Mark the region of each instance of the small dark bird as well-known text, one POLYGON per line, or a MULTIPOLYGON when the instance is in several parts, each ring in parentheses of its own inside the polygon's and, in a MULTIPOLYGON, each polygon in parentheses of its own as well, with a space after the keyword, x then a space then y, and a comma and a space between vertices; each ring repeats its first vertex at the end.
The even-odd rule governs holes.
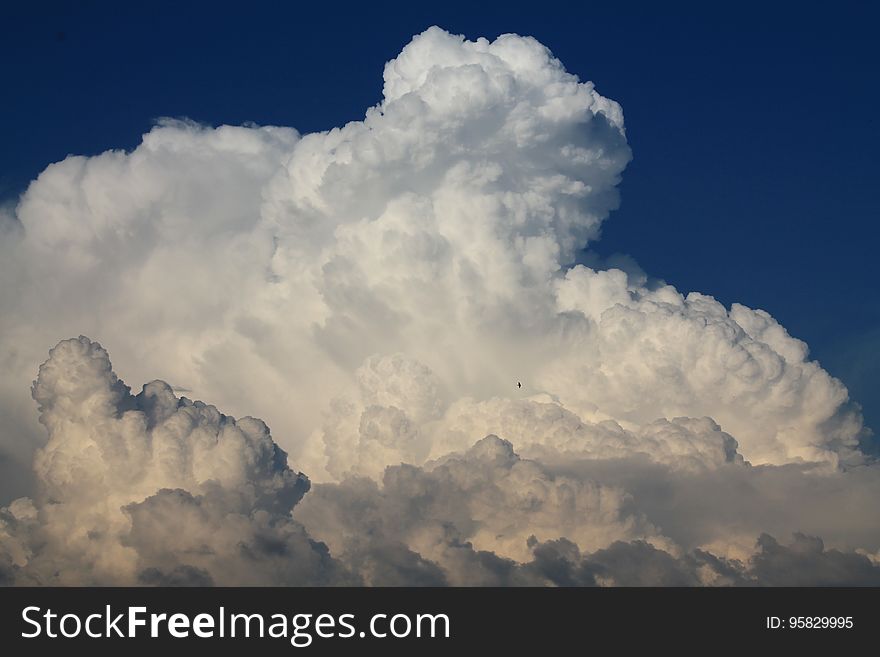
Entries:
POLYGON ((518 388, 522 388, 522 386, 521 382, 517 382, 517 386, 518 388))

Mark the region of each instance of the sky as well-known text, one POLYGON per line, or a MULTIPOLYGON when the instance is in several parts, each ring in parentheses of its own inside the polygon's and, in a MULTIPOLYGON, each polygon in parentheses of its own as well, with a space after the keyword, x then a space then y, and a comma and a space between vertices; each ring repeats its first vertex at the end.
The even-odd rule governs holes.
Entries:
POLYGON ((6 10, 0 55, 18 63, 7 77, 0 189, 0 584, 727 585, 876 584, 880 579, 879 466, 876 457, 878 308, 867 252, 874 236, 877 131, 870 112, 875 76, 865 9, 838 4, 833 16, 758 9, 565 5, 421 8, 376 4, 330 15, 256 4, 240 7, 78 3, 6 10))
POLYGON ((0 107, 0 199, 13 200, 48 163, 72 154, 95 154, 110 148, 133 148, 157 116, 183 116, 212 125, 245 123, 292 125, 304 132, 326 129, 360 117, 364 107, 379 101, 375 80, 382 67, 412 35, 433 24, 473 38, 511 32, 534 35, 572 70, 594 81, 601 93, 622 103, 634 157, 622 182, 622 205, 606 223, 597 250, 605 256, 618 252, 631 254, 645 270, 683 289, 705 289, 725 303, 738 301, 768 310, 811 348, 814 357, 844 382, 864 408, 869 425, 880 426, 880 393, 873 383, 880 374, 880 303, 872 261, 878 236, 880 127, 874 112, 880 87, 874 31, 879 11, 870 2, 794 5, 787 3, 605 3, 445 3, 429 8, 419 3, 363 2, 332 12, 315 3, 112 3, 80 2, 7 4, 2 10, 0 54, 7 63, 3 83, 6 100, 0 107))

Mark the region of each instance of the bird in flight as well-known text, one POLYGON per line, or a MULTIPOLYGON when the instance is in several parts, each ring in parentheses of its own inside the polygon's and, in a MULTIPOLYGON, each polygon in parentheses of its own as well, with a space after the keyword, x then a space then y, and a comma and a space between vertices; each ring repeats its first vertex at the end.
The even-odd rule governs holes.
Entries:
POLYGON ((518 381, 517 384, 517 388, 522 388, 522 386, 521 382, 518 381))

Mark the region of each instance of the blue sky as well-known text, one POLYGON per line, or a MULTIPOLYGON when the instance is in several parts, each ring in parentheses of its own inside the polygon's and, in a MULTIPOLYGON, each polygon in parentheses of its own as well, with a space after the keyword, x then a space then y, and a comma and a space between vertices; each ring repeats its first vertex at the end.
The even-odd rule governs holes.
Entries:
POLYGON ((46 165, 71 153, 93 154, 109 148, 132 148, 157 116, 185 116, 211 124, 246 122, 291 125, 302 131, 325 129, 362 116, 365 108, 379 100, 382 66, 415 34, 433 23, 472 38, 510 32, 533 35, 550 47, 570 71, 595 82, 600 93, 622 103, 634 159, 624 176, 621 208, 606 222, 599 253, 628 252, 646 271, 681 288, 709 293, 727 304, 736 301, 770 311, 792 334, 807 341, 815 358, 846 383, 865 408, 868 426, 880 427, 880 394, 874 383, 880 373, 880 304, 873 261, 880 211, 880 130, 875 115, 880 86, 875 30, 879 13, 867 3, 833 3, 822 10, 785 2, 773 7, 737 2, 722 7, 678 4, 649 9, 636 4, 610 3, 445 3, 431 10, 412 3, 365 3, 356 7, 257 3, 161 3, 37 2, 0 13, 0 59, 5 62, 0 121, 0 199, 13 200, 46 165))

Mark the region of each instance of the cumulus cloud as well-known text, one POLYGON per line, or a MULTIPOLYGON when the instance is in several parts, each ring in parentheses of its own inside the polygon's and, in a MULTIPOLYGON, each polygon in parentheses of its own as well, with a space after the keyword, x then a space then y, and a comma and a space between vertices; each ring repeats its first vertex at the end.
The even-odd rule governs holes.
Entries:
POLYGON ((318 538, 327 542, 334 552, 346 552, 349 539, 358 544, 362 536, 390 536, 429 557, 446 543, 470 543, 477 549, 489 550, 501 556, 522 561, 527 559, 529 537, 545 540, 566 536, 588 549, 604 546, 615 540, 653 536, 656 531, 628 505, 628 498, 623 490, 600 485, 590 480, 556 477, 546 472, 539 463, 519 458, 510 443, 495 436, 486 436, 465 453, 450 455, 424 469, 409 465, 391 466, 385 471, 381 489, 370 479, 361 479, 318 487, 296 514, 318 538))
POLYGON ((590 423, 557 403, 544 400, 514 400, 494 398, 477 404, 471 400, 459 400, 452 406, 442 427, 442 435, 433 440, 432 447, 435 453, 464 447, 472 435, 483 435, 495 429, 514 443, 523 455, 544 459, 562 456, 569 458, 612 459, 638 455, 677 469, 710 469, 726 463, 743 463, 736 439, 723 431, 711 418, 661 418, 629 431, 613 420, 590 423))
MULTIPOLYGON (((305 475, 294 472, 262 421, 249 417, 235 419, 206 404, 179 397, 163 381, 148 382, 136 396, 115 374, 105 349, 83 336, 58 343, 40 369, 31 391, 49 438, 34 460, 39 484, 35 498, 19 498, 0 511, 0 583, 14 584, 266 585, 270 584, 467 585, 637 585, 870 584, 879 580, 880 568, 867 553, 825 548, 822 539, 796 532, 790 546, 763 532, 751 548, 737 554, 737 540, 747 540, 757 526, 779 530, 795 495, 848 508, 854 517, 844 528, 840 538, 851 538, 867 528, 862 545, 877 546, 877 530, 869 521, 880 480, 875 469, 817 474, 782 466, 751 467, 735 454, 735 442, 708 419, 654 422, 641 434, 648 445, 708 443, 717 451, 719 432, 730 453, 721 463, 694 461, 685 454, 683 468, 661 448, 659 460, 634 449, 623 459, 619 440, 612 440, 611 453, 580 451, 577 455, 543 444, 544 461, 523 458, 508 441, 490 434, 462 452, 449 453, 422 466, 403 464, 386 467, 379 482, 361 474, 311 488, 305 475), (755 493, 726 507, 710 496, 727 497, 745 482, 755 493), (755 513, 755 504, 772 504, 781 490, 786 507, 755 513)), ((811 509, 805 516, 826 535, 836 535, 833 519, 811 509)), ((520 423, 515 409, 508 415, 540 437, 541 421, 520 423)), ((395 390, 393 373, 381 378, 385 391, 395 390)), ((576 437, 568 417, 551 416, 576 437)), ((420 390, 397 391, 418 403, 420 390)))
POLYGON ((880 471, 875 466, 836 474, 793 466, 752 466, 736 460, 718 467, 685 469, 656 462, 637 452, 625 458, 573 458, 561 451, 542 463, 518 457, 510 443, 489 435, 465 452, 450 455, 420 468, 409 465, 387 467, 380 485, 368 477, 354 477, 339 483, 317 485, 297 508, 294 516, 373 585, 388 583, 364 565, 368 554, 373 565, 383 555, 383 574, 392 569, 403 548, 439 565, 451 585, 727 585, 868 585, 880 575, 876 556, 853 548, 878 545, 880 535, 874 504, 880 491, 880 471), (841 549, 826 549, 822 539, 802 533, 799 528, 831 538, 841 549), (793 539, 791 546, 765 532, 793 539))
POLYGON ((868 434, 849 395, 770 314, 651 280, 629 260, 603 264, 581 257, 618 201, 617 186, 630 157, 621 107, 572 74, 536 39, 514 35, 470 41, 433 27, 414 38, 384 69, 383 99, 360 120, 312 135, 281 127, 208 127, 184 120, 160 120, 135 150, 64 159, 40 173, 13 209, 0 210, 0 462, 4 502, 27 493, 0 512, 0 580, 72 583, 506 583, 769 583, 785 561, 825 563, 844 580, 880 551, 876 518, 877 468, 858 447, 868 434), (86 338, 61 342, 41 368, 32 390, 40 420, 26 394, 47 346, 81 332, 101 339, 129 380, 151 381, 135 396, 113 373, 105 350, 86 338), (799 531, 826 541, 813 552, 783 542, 799 531), (230 413, 174 394, 182 388, 230 413), (318 485, 288 468, 285 454, 318 485))
POLYGON ((576 545, 564 539, 535 545, 533 561, 523 566, 523 570, 543 577, 551 584, 559 586, 748 586, 876 586, 880 581, 880 569, 863 555, 824 549, 821 539, 801 534, 794 534, 790 545, 782 545, 767 533, 758 538, 755 555, 746 562, 718 557, 705 551, 698 550, 676 557, 643 541, 617 542, 590 555, 582 555, 576 545))
POLYGON ((59 342, 40 369, 32 391, 50 439, 36 455, 35 466, 40 486, 36 500, 19 499, 4 510, 0 542, 4 549, 6 578, 25 583, 73 585, 151 583, 273 584, 278 582, 323 584, 345 581, 345 574, 322 544, 315 541, 290 516, 290 510, 309 488, 308 478, 288 468, 286 454, 274 443, 264 422, 248 417, 236 420, 203 403, 176 397, 166 383, 153 380, 136 395, 113 373, 108 354, 99 344, 82 337, 59 342))

